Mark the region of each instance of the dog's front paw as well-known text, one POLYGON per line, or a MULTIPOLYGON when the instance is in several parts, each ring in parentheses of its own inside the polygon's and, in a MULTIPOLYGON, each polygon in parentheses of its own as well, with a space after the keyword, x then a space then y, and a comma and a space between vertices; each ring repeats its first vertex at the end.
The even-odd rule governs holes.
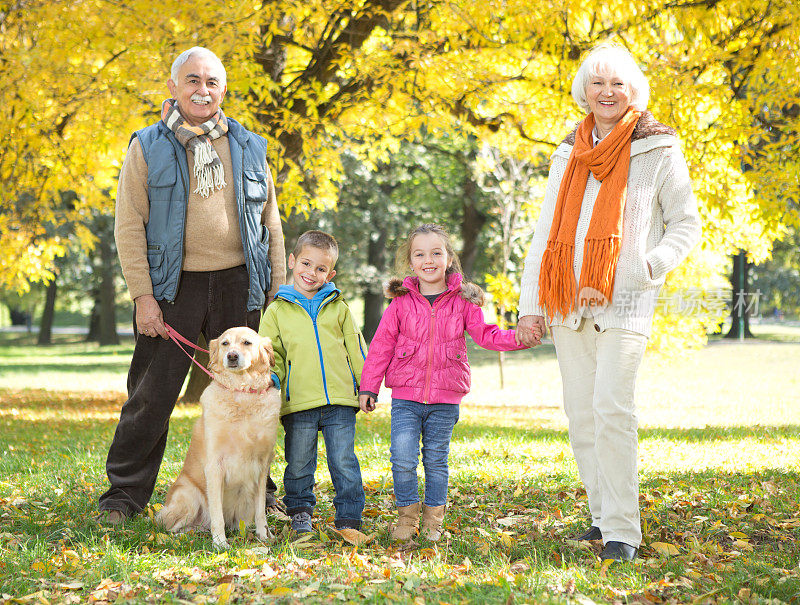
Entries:
POLYGON ((230 546, 225 536, 224 535, 220 536, 212 536, 213 548, 216 550, 227 550, 230 546))
POLYGON ((256 537, 260 542, 269 543, 274 542, 274 534, 267 528, 262 532, 256 531, 256 537))

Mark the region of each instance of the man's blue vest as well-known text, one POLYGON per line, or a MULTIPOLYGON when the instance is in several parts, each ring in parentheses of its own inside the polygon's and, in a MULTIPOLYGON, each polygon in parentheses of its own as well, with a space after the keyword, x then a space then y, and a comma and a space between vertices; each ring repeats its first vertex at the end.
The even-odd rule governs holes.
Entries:
MULTIPOLYGON (((154 296, 158 300, 174 301, 178 290, 183 261, 184 237, 189 191, 189 169, 186 150, 161 120, 160 121, 134 133, 131 138, 138 137, 148 169, 149 220, 146 227, 147 253, 154 296)), ((247 130, 234 120, 228 117, 228 137, 234 175, 227 175, 228 183, 233 182, 245 260, 249 276, 248 311, 260 309, 265 301, 265 294, 270 288, 271 269, 268 256, 269 232, 261 222, 262 209, 267 198, 268 188, 266 162, 267 143, 265 139, 247 130)))

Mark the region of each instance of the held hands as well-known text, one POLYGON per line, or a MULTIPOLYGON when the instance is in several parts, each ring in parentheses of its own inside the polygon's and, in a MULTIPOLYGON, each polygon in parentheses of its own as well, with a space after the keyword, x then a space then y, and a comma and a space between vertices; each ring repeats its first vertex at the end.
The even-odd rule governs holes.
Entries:
POLYGON ((359 405, 361 410, 366 413, 374 411, 376 408, 376 404, 375 400, 372 396, 365 394, 361 394, 359 397, 359 405))
POLYGON ((135 321, 138 332, 146 336, 153 337, 161 336, 162 338, 167 339, 168 335, 164 324, 161 310, 155 298, 151 295, 142 295, 135 299, 136 316, 135 321))
POLYGON ((546 323, 543 316, 538 316, 528 315, 520 318, 517 325, 515 333, 515 338, 517 343, 530 347, 534 347, 541 344, 541 340, 546 332, 546 323))

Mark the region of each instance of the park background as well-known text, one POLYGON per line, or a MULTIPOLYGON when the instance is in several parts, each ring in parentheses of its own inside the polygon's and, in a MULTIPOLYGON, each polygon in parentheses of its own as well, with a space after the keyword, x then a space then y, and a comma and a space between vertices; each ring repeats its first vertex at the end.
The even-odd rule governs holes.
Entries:
MULTIPOLYGON (((440 602, 691 601, 793 602, 799 598, 800 276, 800 6, 792 0, 610 1, 594 6, 576 1, 235 1, 17 0, 0 3, 0 179, 0 599, 48 601, 313 599, 440 602), (313 541, 296 542, 276 519, 277 545, 262 547, 243 531, 230 554, 211 554, 206 537, 165 537, 146 516, 113 533, 90 521, 105 480, 102 464, 124 394, 130 350, 130 305, 115 256, 112 213, 117 177, 131 132, 157 120, 172 59, 191 45, 209 46, 228 68, 225 112, 267 138, 288 243, 308 227, 334 232, 342 246, 336 279, 372 335, 385 303, 380 284, 392 273, 392 253, 409 227, 423 221, 443 222, 455 235, 466 274, 490 293, 486 314, 513 325, 522 263, 540 207, 550 154, 581 116, 568 91, 584 52, 607 40, 628 47, 643 68, 652 88, 650 111, 680 134, 704 225, 703 241, 666 282, 639 385, 644 543, 639 563, 609 569, 597 560, 598 546, 564 541, 589 519, 560 411, 560 381, 551 345, 503 357, 471 349, 474 385, 454 438, 448 540, 403 552, 389 545, 385 529, 392 510, 386 406, 359 424, 359 446, 368 492, 368 544, 351 545, 323 523, 330 510, 330 479, 320 462, 321 528, 313 541)), ((180 468, 202 381, 177 410, 154 504, 180 468)))

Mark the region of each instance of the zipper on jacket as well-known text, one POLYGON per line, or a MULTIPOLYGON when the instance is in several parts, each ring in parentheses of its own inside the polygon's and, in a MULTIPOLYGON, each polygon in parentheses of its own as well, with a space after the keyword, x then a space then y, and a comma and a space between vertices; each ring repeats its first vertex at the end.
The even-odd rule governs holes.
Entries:
MULTIPOLYGON (((327 383, 324 363, 316 317, 311 317, 309 313, 313 325, 320 363, 324 391, 327 403, 327 405, 331 405, 327 387, 327 383)), ((323 307, 338 296, 333 296, 325 299, 320 305, 317 311, 317 317, 322 310, 323 307)), ((287 301, 299 306, 305 310, 304 307, 295 301, 287 301)), ((288 401, 288 379, 287 377, 287 403, 288 401)))
POLYGON ((354 389, 354 395, 358 396, 358 388, 356 378, 354 374, 349 356, 346 356, 348 367, 350 371, 354 389))
POLYGON ((316 317, 312 318, 312 322, 314 329, 321 369, 323 386, 327 403, 327 406, 331 404, 328 392, 326 376, 323 355, 321 347, 320 338, 317 323, 316 317))
POLYGON ((288 364, 287 370, 285 390, 287 404, 290 400, 290 394, 289 387, 291 371, 291 360, 287 360, 287 366, 288 364))
POLYGON ((430 403, 429 399, 430 395, 432 372, 432 361, 435 332, 434 333, 436 319, 435 306, 431 306, 431 316, 429 326, 429 337, 427 363, 426 376, 423 392, 423 403, 430 403))
POLYGON ((362 357, 362 358, 365 362, 367 354, 364 351, 363 344, 362 340, 363 338, 359 332, 358 337, 358 341, 359 347, 362 357))

